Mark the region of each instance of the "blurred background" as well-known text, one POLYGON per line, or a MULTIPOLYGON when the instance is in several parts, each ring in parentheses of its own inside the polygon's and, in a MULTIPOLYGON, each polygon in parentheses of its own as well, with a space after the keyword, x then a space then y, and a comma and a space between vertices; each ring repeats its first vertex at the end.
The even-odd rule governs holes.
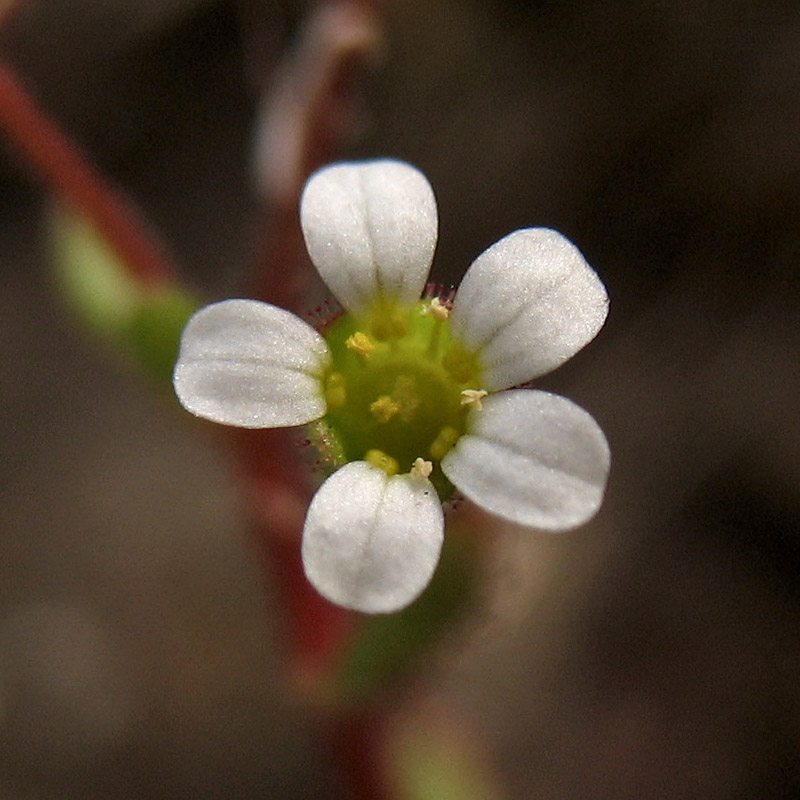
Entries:
MULTIPOLYGON (((792 0, 538 0, 397 0, 386 7, 383 54, 373 71, 349 157, 395 156, 425 171, 438 195, 441 233, 433 277, 454 282, 481 250, 516 227, 545 224, 574 239, 606 283, 612 300, 609 321, 595 342, 538 385, 569 396, 590 411, 608 434, 613 460, 607 500, 598 517, 582 530, 552 538, 511 526, 497 527, 484 603, 423 666, 414 694, 452 702, 487 743, 512 797, 554 800, 650 798, 789 798, 800 794, 800 81, 800 7, 792 0)), ((167 395, 159 394, 74 323, 52 280, 42 222, 43 196, 3 143, 0 147, 0 724, 0 800, 345 797, 317 733, 319 715, 286 689, 275 604, 244 525, 229 458, 167 395)), ((24 0, 0 33, 0 47, 38 99, 139 202, 164 232, 193 286, 211 300, 243 293, 258 220, 252 165, 253 129, 260 91, 296 35, 309 3, 202 0, 24 0)))

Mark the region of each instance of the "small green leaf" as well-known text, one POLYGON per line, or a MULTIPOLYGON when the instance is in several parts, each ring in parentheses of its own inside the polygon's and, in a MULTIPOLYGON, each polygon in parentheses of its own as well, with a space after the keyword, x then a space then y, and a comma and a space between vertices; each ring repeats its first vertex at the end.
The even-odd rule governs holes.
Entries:
POLYGON ((134 315, 140 298, 140 290, 108 245, 97 235, 93 227, 81 217, 61 207, 56 207, 50 217, 51 248, 58 280, 67 300, 85 323, 101 335, 108 337, 118 336, 134 315))
POLYGON ((191 314, 200 306, 195 298, 182 288, 172 284, 144 285, 134 278, 107 243, 86 219, 62 207, 57 207, 51 216, 51 244, 58 282, 68 303, 84 324, 104 340, 125 351, 145 372, 159 380, 169 381, 177 355, 181 332, 191 314))

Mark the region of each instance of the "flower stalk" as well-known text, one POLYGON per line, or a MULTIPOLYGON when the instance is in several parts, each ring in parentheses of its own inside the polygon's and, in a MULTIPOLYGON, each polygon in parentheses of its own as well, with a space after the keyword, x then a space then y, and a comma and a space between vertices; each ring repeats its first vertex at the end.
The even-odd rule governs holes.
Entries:
POLYGON ((289 678, 296 687, 308 695, 324 699, 331 667, 356 625, 355 616, 324 599, 305 579, 299 552, 299 538, 310 490, 296 453, 297 447, 290 433, 284 430, 232 430, 231 442, 236 456, 245 502, 251 513, 251 530, 262 561, 264 574, 269 584, 274 585, 281 607, 283 629, 288 652, 289 678))

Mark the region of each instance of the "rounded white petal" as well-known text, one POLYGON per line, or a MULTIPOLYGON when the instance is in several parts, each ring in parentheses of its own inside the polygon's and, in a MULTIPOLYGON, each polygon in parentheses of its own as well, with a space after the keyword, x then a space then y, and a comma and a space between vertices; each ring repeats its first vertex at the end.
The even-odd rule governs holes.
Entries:
POLYGON ((604 285, 572 243, 556 231, 543 228, 529 228, 513 232, 490 247, 473 262, 459 287, 451 319, 454 332, 469 350, 480 350, 484 367, 484 388, 495 391, 517 385, 550 371, 563 363, 594 338, 606 319, 608 308, 608 298, 604 285))
POLYGON ((202 308, 189 321, 182 335, 180 351, 173 378, 176 393, 182 405, 193 414, 220 423, 249 428, 266 428, 298 425, 320 418, 326 411, 320 380, 330 358, 327 344, 315 330, 291 313, 269 304, 251 300, 228 300, 202 308))
POLYGON ((597 511, 602 501, 610 463, 609 448, 602 430, 585 410, 563 397, 535 390, 509 390, 490 396, 483 401, 483 410, 470 412, 466 433, 442 461, 442 470, 452 483, 466 496, 490 512, 517 523, 550 531, 567 530, 588 521, 597 511))
POLYGON ((302 194, 300 210, 302 228, 310 257, 324 280, 341 304, 350 311, 360 313, 378 296, 405 304, 417 302, 425 286, 437 239, 437 210, 433 192, 425 176, 414 167, 394 159, 369 162, 338 164, 324 168, 310 177, 302 194))
POLYGON ((412 602, 427 586, 438 562, 443 540, 443 513, 436 491, 426 478, 407 474, 388 477, 384 471, 366 462, 351 462, 340 469, 324 482, 310 504, 303 532, 302 557, 307 577, 321 594, 339 605, 366 613, 386 613, 400 610, 412 602))

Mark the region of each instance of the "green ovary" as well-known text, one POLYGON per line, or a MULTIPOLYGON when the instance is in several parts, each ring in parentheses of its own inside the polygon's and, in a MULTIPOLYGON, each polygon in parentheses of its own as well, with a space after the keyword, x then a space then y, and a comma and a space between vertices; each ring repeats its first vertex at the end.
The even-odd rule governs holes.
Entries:
POLYGON ((464 432, 469 407, 462 404, 462 389, 481 389, 481 371, 476 357, 463 349, 452 338, 446 313, 431 313, 430 302, 422 301, 408 309, 382 303, 363 316, 346 314, 333 322, 322 332, 332 352, 332 363, 324 379, 327 413, 324 420, 343 461, 368 460, 392 474, 409 472, 417 458, 432 462, 433 468, 430 479, 442 499, 450 497, 453 488, 439 469, 439 463, 464 432))

